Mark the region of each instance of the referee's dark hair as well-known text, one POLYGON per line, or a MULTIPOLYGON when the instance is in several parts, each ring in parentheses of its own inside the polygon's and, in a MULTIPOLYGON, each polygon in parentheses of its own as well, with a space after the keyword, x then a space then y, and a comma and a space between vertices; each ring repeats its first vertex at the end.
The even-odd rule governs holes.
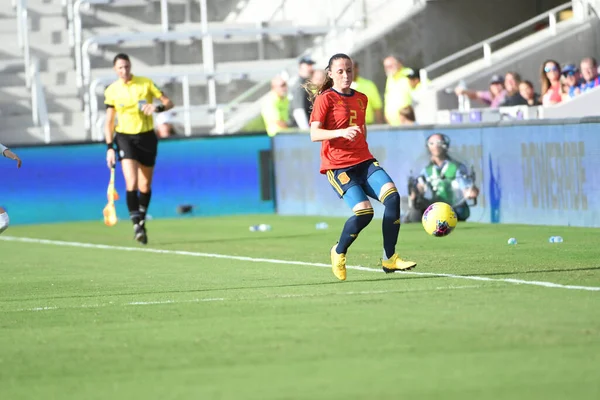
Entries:
POLYGON ((128 55, 124 53, 120 53, 116 55, 113 60, 113 66, 115 65, 118 60, 122 60, 126 61, 130 63, 130 59, 128 55))

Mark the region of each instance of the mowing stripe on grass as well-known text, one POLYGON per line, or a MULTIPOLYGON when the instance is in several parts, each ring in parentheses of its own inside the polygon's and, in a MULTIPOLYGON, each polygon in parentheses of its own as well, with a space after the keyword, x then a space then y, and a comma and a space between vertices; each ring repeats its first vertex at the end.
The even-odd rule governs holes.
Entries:
POLYGON ((48 306, 10 310, 2 310, 0 312, 49 311, 64 309, 98 308, 112 306, 141 306, 164 305, 193 303, 210 302, 233 301, 250 301, 270 299, 285 299, 308 298, 335 296, 347 296, 400 293, 451 290, 461 290, 479 288, 483 286, 477 285, 471 285, 469 286, 454 286, 440 287, 421 289, 407 289, 364 291, 337 292, 315 293, 301 293, 279 294, 256 297, 207 298, 199 298, 184 300, 167 300, 145 301, 136 301, 124 303, 116 303, 112 302, 106 303, 89 304, 70 306, 48 306))
MULTIPOLYGON (((251 262, 291 265, 310 266, 330 268, 330 264, 296 261, 258 258, 209 253, 172 250, 165 250, 149 248, 117 246, 87 243, 61 241, 53 240, 29 238, 6 236, 0 236, 0 240, 71 247, 139 252, 199 257, 224 259, 251 262)), ((600 287, 571 285, 565 285, 551 282, 537 281, 531 281, 518 279, 504 278, 494 278, 478 276, 460 275, 441 273, 433 273, 408 271, 401 273, 410 275, 427 276, 493 282, 502 282, 514 284, 529 285, 550 288, 554 288, 589 291, 600 291, 600 287)), ((383 272, 382 270, 360 266, 347 266, 348 269, 370 272, 383 272)))

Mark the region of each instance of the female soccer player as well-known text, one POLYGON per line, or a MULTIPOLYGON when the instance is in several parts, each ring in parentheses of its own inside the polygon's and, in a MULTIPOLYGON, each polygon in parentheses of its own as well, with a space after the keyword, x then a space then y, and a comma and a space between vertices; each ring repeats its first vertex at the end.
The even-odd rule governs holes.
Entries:
POLYGON ((147 238, 145 218, 151 198, 151 187, 154 168, 157 152, 158 139, 155 133, 152 114, 163 112, 172 108, 173 104, 169 98, 162 93, 150 79, 132 75, 130 58, 125 54, 117 54, 112 62, 119 79, 114 82, 106 88, 105 93, 106 116, 105 137, 107 145, 106 161, 109 168, 115 167, 117 150, 126 184, 126 198, 127 204, 134 229, 134 239, 143 244, 147 244, 147 238), (156 106, 152 104, 154 99, 159 99, 162 104, 156 106), (115 115, 118 120, 118 124, 115 128, 115 115))
POLYGON ((327 68, 327 79, 317 90, 312 99, 314 103, 310 121, 310 135, 313 142, 322 142, 320 172, 327 175, 329 182, 340 198, 342 198, 355 214, 347 220, 338 243, 331 248, 332 271, 339 280, 346 280, 346 252, 358 235, 370 222, 374 215, 373 209, 368 197, 379 200, 385 207, 382 226, 384 247, 382 263, 383 270, 387 273, 415 268, 416 263, 402 260, 395 251, 400 225, 400 198, 393 181, 370 153, 366 139, 365 111, 367 104, 367 96, 349 88, 353 81, 352 59, 344 54, 336 54, 330 58, 327 68))
MULTIPOLYGON (((18 156, 5 146, 0 143, 0 151, 3 156, 11 159, 17 161, 17 168, 21 168, 22 162, 18 156)), ((7 213, 4 208, 0 207, 0 233, 4 232, 8 228, 9 224, 9 217, 7 213)))

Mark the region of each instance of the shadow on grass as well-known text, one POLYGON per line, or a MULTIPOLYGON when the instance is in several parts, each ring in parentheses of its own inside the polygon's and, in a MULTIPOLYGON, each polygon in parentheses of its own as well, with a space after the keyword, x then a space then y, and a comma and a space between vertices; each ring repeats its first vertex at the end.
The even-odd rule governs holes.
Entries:
POLYGON ((164 242, 160 241, 153 241, 151 246, 166 246, 175 245, 194 244, 217 243, 239 242, 244 241, 266 240, 285 239, 291 239, 315 236, 318 234, 312 233, 299 234, 287 235, 268 235, 261 236, 258 234, 255 236, 247 236, 234 238, 230 237, 226 238, 216 238, 195 240, 169 241, 164 242))
POLYGON ((118 296, 160 295, 171 294, 196 293, 205 293, 244 290, 269 289, 303 287, 325 287, 331 285, 337 285, 352 286, 353 284, 371 282, 385 281, 408 280, 442 278, 438 276, 410 276, 399 274, 391 274, 381 277, 370 279, 363 279, 349 280, 344 282, 334 281, 277 285, 245 286, 231 287, 218 287, 202 289, 174 290, 133 292, 95 294, 60 296, 42 297, 11 299, 5 299, 4 302, 29 301, 60 300, 65 299, 92 298, 98 298, 118 296))

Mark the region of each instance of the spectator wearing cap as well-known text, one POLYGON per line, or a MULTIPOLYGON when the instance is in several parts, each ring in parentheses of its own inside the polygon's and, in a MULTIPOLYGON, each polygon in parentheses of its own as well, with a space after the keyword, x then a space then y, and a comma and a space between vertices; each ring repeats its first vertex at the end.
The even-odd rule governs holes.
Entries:
POLYGON ((568 64, 563 66, 561 72, 564 79, 564 83, 566 84, 566 89, 563 97, 568 98, 572 98, 581 93, 581 85, 585 82, 581 79, 581 75, 578 67, 574 64, 568 64))
POLYGON ((304 57, 299 60, 298 76, 299 75, 297 82, 291 87, 289 92, 290 108, 290 126, 302 129, 309 129, 309 119, 311 111, 311 103, 304 87, 310 80, 312 78, 314 61, 308 57, 304 57))
MULTIPOLYGON (((413 71, 406 76, 409 80, 409 84, 411 88, 411 95, 413 107, 417 105, 420 100, 422 92, 423 93, 420 76, 416 71, 413 71)), ((431 81, 427 80, 428 84, 431 81)))
POLYGON ((491 108, 498 108, 504 101, 506 97, 506 91, 504 88, 504 78, 500 75, 492 75, 489 85, 489 91, 479 91, 469 90, 458 86, 455 90, 456 96, 465 95, 472 100, 478 100, 486 104, 491 108))
POLYGON ((542 104, 538 101, 539 97, 535 92, 533 84, 531 81, 526 80, 519 83, 519 91, 521 96, 525 99, 528 106, 538 106, 542 104))
POLYGON ((592 89, 600 85, 600 79, 598 76, 598 68, 597 61, 592 57, 586 57, 580 62, 581 73, 585 82, 584 81, 580 87, 582 93, 592 89))
POLYGON ((365 78, 360 75, 359 63, 357 61, 353 61, 353 67, 354 79, 350 87, 366 95, 368 99, 367 107, 365 113, 365 122, 367 125, 374 124, 381 124, 384 122, 383 115, 383 103, 378 89, 374 82, 365 78))
POLYGON ((519 74, 515 72, 507 72, 504 78, 504 87, 506 91, 506 96, 504 102, 500 105, 503 107, 519 106, 524 105, 528 105, 528 102, 521 95, 519 91, 519 85, 521 82, 521 78, 519 74))
POLYGON ((547 106, 559 103, 562 101, 562 89, 560 80, 561 70, 559 63, 554 60, 546 60, 541 66, 540 76, 541 90, 541 99, 542 105, 547 106))
POLYGON ((405 67, 397 57, 391 55, 386 57, 383 61, 384 70, 387 77, 384 98, 384 114, 386 122, 393 126, 399 126, 400 122, 399 111, 404 107, 412 105, 411 88, 407 76, 414 71, 405 67))

